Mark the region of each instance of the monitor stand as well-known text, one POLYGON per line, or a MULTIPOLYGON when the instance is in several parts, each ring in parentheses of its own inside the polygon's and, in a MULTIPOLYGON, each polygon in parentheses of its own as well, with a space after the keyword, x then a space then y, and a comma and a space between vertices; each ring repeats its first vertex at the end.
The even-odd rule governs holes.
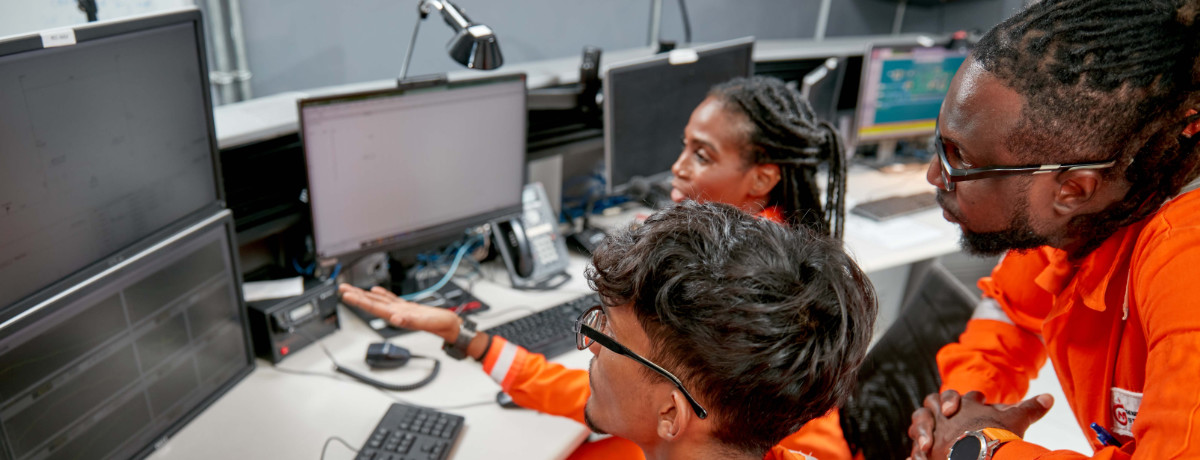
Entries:
POLYGON ((877 148, 875 158, 876 163, 880 165, 885 165, 893 163, 895 160, 895 155, 897 147, 897 140, 885 140, 879 142, 877 148))

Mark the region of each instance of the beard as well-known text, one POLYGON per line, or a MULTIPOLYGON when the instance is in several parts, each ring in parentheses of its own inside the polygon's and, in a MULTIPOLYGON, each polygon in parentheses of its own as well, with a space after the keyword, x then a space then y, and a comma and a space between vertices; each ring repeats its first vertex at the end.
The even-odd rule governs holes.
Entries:
MULTIPOLYGON (((1048 245, 1050 241, 1047 237, 1038 233, 1032 226, 1028 212, 1029 205, 1027 201, 1016 208, 1010 217, 1008 226, 1004 230, 988 232, 976 232, 968 230, 966 225, 959 225, 963 233, 959 243, 967 253, 979 256, 993 256, 1000 255, 1010 250, 1028 250, 1048 245)), ((943 191, 939 190, 937 194, 937 200, 958 222, 966 222, 959 214, 949 210, 944 204, 943 191)))
POLYGON ((584 417, 585 425, 594 433, 602 435, 607 435, 608 433, 602 429, 598 427, 592 418, 590 412, 590 404, 585 405, 584 417))
MULTIPOLYGON (((608 434, 606 431, 598 427, 591 415, 591 398, 589 395, 589 401, 585 403, 584 416, 585 425, 594 433, 603 435, 608 434)), ((589 362, 588 371, 589 388, 595 388, 593 379, 594 371, 594 367, 596 362, 596 358, 594 355, 589 362)))

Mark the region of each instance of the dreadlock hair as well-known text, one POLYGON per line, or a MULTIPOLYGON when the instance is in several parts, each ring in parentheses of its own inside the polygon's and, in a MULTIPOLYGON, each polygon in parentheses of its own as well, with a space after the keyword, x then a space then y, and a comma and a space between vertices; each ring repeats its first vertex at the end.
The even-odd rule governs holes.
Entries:
POLYGON ((776 164, 780 167, 781 179, 768 195, 768 205, 780 206, 787 222, 793 226, 804 226, 840 239, 843 231, 845 211, 846 158, 841 138, 835 127, 827 121, 818 120, 808 101, 797 91, 776 78, 756 76, 748 78, 737 78, 713 87, 708 95, 746 116, 748 122, 745 128, 751 153, 746 159, 749 164, 776 164), (815 176, 820 163, 828 163, 828 178, 825 206, 821 202, 815 176))
POLYGON ((1200 108, 1198 51, 1200 47, 1200 31, 1196 31, 1200 0, 1044 0, 1031 6, 992 29, 974 48, 974 59, 998 79, 1025 98, 1021 119, 1006 143, 1011 152, 1028 152, 1030 162, 1053 163, 1118 160, 1115 167, 1105 172, 1107 178, 1123 177, 1131 187, 1124 199, 1101 212, 1072 219, 1069 230, 1084 238, 1084 247, 1071 256, 1078 257, 1089 253, 1118 229, 1148 217, 1200 172, 1196 137, 1181 135, 1185 127, 1199 118, 1191 109, 1200 108))

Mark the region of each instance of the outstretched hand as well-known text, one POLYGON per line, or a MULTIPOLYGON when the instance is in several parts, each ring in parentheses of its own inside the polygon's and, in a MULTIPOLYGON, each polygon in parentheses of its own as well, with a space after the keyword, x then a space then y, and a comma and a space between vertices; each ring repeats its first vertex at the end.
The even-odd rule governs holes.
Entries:
POLYGON ((449 310, 426 306, 404 300, 382 287, 375 287, 368 291, 343 283, 338 288, 343 303, 359 308, 386 320, 395 327, 429 332, 439 336, 445 341, 452 343, 457 339, 462 320, 458 315, 449 310))
POLYGON ((925 398, 924 406, 914 412, 908 434, 913 441, 913 448, 910 458, 914 460, 939 459, 947 457, 950 447, 964 432, 992 428, 1002 428, 1021 437, 1031 424, 1044 416, 1053 404, 1053 397, 1045 394, 1012 405, 1002 404, 986 404, 983 394, 975 391, 960 395, 951 389, 939 394, 930 394, 925 398))

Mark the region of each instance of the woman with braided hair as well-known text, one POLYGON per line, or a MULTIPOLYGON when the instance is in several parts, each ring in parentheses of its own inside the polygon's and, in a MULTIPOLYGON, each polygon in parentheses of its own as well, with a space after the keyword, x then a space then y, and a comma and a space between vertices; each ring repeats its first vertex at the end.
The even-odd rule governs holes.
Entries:
POLYGON ((1030 423, 1043 416, 1054 401, 1047 394, 1024 400, 1030 381, 1049 357, 1080 428, 1087 433, 1096 459, 1200 459, 1200 394, 1194 386, 1200 374, 1200 318, 1195 285, 1200 276, 1200 135, 1200 40, 1198 0, 1041 0, 984 35, 951 83, 939 117, 935 157, 926 177, 936 188, 946 218, 962 227, 964 248, 977 253, 1006 254, 994 271, 978 283, 984 295, 960 340, 941 349, 937 356, 943 393, 928 395, 909 426, 913 459, 1080 459, 1088 456, 1068 451, 1051 451, 1020 439, 1030 423))
POLYGON ((738 78, 715 86, 693 112, 683 134, 683 150, 673 166, 672 199, 677 202, 686 200, 723 202, 795 226, 801 225, 840 238, 843 224, 846 166, 844 150, 838 133, 829 122, 817 119, 808 102, 796 91, 775 78, 757 76, 749 78, 738 78), (828 178, 823 206, 815 173, 822 163, 828 164, 828 178))

